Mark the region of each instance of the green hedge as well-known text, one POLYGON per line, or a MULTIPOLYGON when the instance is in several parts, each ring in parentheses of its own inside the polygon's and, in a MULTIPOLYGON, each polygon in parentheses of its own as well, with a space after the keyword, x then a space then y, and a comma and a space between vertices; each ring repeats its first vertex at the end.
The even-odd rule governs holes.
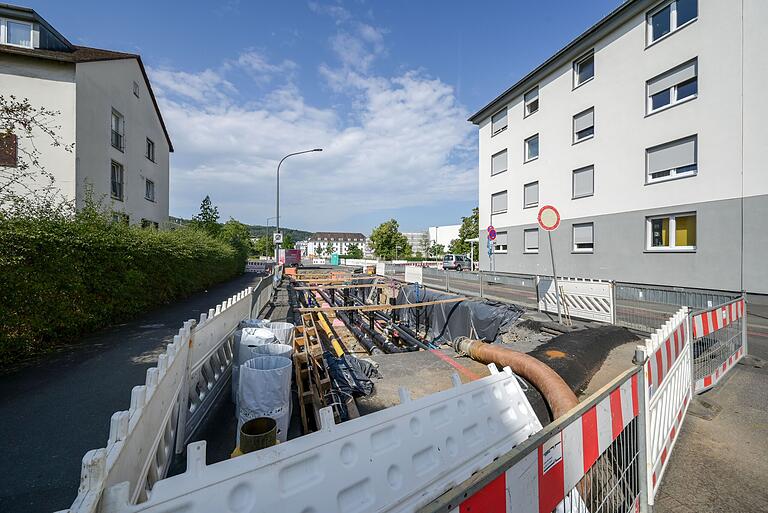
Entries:
POLYGON ((243 272, 246 252, 199 229, 184 228, 173 231, 146 230, 108 222, 104 217, 83 215, 73 218, 33 219, 0 217, 0 366, 30 356, 45 352, 84 333, 125 320, 149 308, 190 294, 243 272))

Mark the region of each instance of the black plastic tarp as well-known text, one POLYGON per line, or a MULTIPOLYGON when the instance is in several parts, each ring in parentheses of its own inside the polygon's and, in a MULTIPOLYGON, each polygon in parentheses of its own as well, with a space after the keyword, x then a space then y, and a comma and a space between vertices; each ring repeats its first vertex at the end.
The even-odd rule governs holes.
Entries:
MULTIPOLYGON (((468 299, 460 302, 439 304, 410 309, 401 310, 399 315, 414 328, 428 325, 428 334, 431 340, 437 342, 447 342, 463 337, 493 342, 522 316, 524 310, 515 305, 479 299, 468 299)), ((402 286, 397 299, 398 304, 426 302, 452 298, 457 296, 430 290, 416 284, 402 286)))

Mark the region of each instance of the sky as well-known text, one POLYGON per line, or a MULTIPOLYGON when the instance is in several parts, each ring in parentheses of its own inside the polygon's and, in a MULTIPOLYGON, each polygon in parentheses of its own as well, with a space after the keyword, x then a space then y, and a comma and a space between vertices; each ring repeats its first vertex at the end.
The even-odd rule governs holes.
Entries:
POLYGON ((278 160, 289 153, 320 147, 324 151, 288 158, 280 169, 280 225, 312 231, 359 231, 367 234, 380 223, 394 217, 403 231, 421 231, 430 226, 459 223, 478 204, 477 132, 467 118, 615 8, 621 0, 461 1, 457 0, 245 1, 159 1, 105 2, 101 0, 27 0, 34 9, 74 44, 141 54, 176 151, 171 156, 170 215, 189 218, 197 212, 202 198, 209 195, 225 221, 231 217, 249 224, 265 224, 275 213, 275 177, 278 160))

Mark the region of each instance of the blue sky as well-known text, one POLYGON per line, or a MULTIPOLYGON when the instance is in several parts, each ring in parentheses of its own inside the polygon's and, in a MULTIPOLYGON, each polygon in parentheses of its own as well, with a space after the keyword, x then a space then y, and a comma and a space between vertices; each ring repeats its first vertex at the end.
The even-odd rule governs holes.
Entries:
POLYGON ((477 130, 465 119, 621 3, 617 0, 465 1, 271 1, 174 2, 135 0, 128 3, 53 0, 28 3, 75 44, 140 53, 148 69, 176 150, 171 159, 171 215, 188 217, 195 213, 203 196, 210 194, 225 220, 231 216, 248 223, 263 224, 274 214, 275 165, 284 153, 320 146, 326 151, 290 158, 281 169, 281 225, 317 231, 369 231, 378 223, 394 217, 405 231, 421 230, 431 225, 458 223, 477 203, 477 130))

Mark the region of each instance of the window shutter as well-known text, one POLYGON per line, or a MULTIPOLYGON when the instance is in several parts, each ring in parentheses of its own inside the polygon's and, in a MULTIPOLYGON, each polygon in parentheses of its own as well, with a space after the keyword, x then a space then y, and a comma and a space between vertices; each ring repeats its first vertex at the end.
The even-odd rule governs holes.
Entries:
POLYGON ((524 205, 527 206, 534 205, 538 203, 539 193, 539 186, 538 182, 533 182, 535 183, 528 184, 524 186, 524 205))
POLYGON ((538 249, 539 244, 538 237, 538 229, 533 229, 531 230, 526 230, 524 233, 524 244, 526 250, 538 249))
POLYGON ((573 197, 591 196, 594 192, 594 167, 590 167, 573 171, 573 197))
POLYGON ((538 87, 535 88, 524 95, 524 101, 526 104, 538 98, 538 87))
POLYGON ((579 132, 590 127, 594 126, 594 109, 589 109, 589 110, 574 116, 574 132, 579 132))
POLYGON ((494 175, 506 171, 508 166, 507 159, 507 149, 497 154, 492 157, 492 169, 491 174, 494 175))
POLYGON ((505 108, 500 112, 492 116, 492 133, 496 133, 500 130, 507 126, 507 109, 505 108))
POLYGON ((499 212, 507 210, 507 191, 506 191, 492 195, 491 202, 491 213, 499 212))
POLYGON ((573 232, 574 244, 593 243, 593 223, 587 223, 585 224, 581 224, 573 225, 573 232))
POLYGON ((691 165, 696 164, 696 146, 697 138, 695 137, 688 138, 652 148, 647 150, 648 164, 648 174, 691 165))
POLYGON ((0 133, 0 166, 7 167, 17 167, 18 163, 18 145, 17 136, 12 133, 0 133))
POLYGON ((497 235, 494 244, 498 246, 506 246, 508 241, 508 233, 506 232, 497 232, 497 235))
POLYGON ((673 86, 697 76, 697 61, 695 60, 680 67, 670 71, 648 82, 648 92, 649 96, 654 95, 673 86))

